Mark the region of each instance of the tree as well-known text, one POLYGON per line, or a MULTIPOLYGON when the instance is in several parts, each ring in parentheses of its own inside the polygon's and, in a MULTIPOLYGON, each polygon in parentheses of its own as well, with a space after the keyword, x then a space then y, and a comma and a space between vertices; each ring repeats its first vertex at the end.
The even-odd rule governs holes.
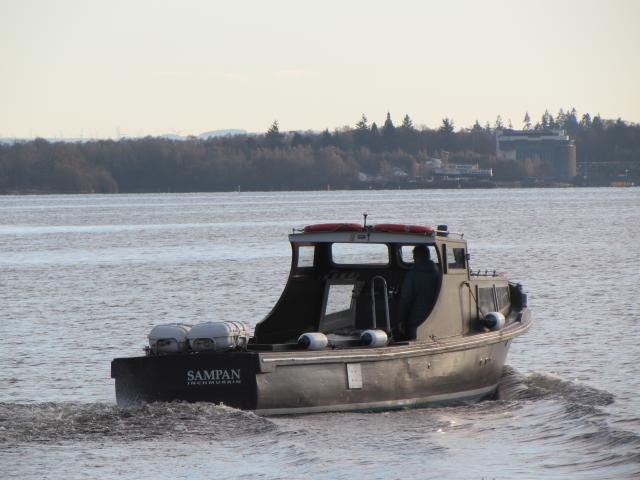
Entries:
POLYGON ((369 133, 369 143, 370 147, 373 152, 378 153, 383 150, 383 141, 378 128, 376 122, 372 122, 371 129, 369 133))
POLYGON ((419 142, 418 133, 414 126, 412 121, 408 114, 406 114, 403 119, 402 125, 398 130, 398 144, 402 150, 415 154, 419 151, 419 142))
POLYGON ((589 113, 585 113, 582 117, 580 123, 581 127, 586 129, 591 128, 592 122, 591 117, 589 113))
POLYGON ((359 131, 369 131, 368 120, 365 114, 363 113, 361 118, 356 124, 356 130, 359 131))
POLYGON ((575 108, 573 108, 565 115, 564 122, 564 128, 568 135, 572 136, 572 137, 576 135, 579 129, 579 125, 577 117, 577 112, 575 108))
POLYGON ((559 128, 564 129, 565 127, 566 119, 566 115, 563 110, 564 109, 560 108, 556 117, 555 125, 559 128))
POLYGON ((552 115, 549 112, 547 108, 541 118, 541 120, 540 125, 542 129, 546 129, 553 128, 554 124, 554 120, 552 115))
POLYGON ((356 123, 356 128, 354 134, 355 143, 359 147, 363 147, 368 145, 369 137, 369 127, 367 118, 363 112, 360 121, 356 123))
POLYGON ((391 151, 396 148, 396 129, 392 121, 390 115, 388 111, 386 119, 384 123, 381 131, 385 148, 386 150, 391 151))
POLYGON ((592 123, 592 128, 596 130, 603 130, 604 128, 604 123, 599 113, 593 118, 592 123))
POLYGON ((500 114, 496 118, 494 126, 495 130, 500 130, 504 128, 504 125, 500 114))
POLYGON ((525 116, 523 120, 524 128, 524 130, 530 130, 531 128, 531 119, 528 112, 529 111, 525 112, 525 116))
POLYGON ((267 145, 273 148, 281 145, 283 139, 283 135, 279 132, 279 125, 277 120, 275 120, 269 128, 266 134, 266 141, 267 145))
POLYGON ((388 112, 386 118, 385 122, 382 129, 384 133, 385 128, 387 130, 395 130, 395 126, 394 126, 390 116, 390 112, 388 112))
POLYGON ((292 138, 291 142, 291 146, 294 147, 303 146, 308 144, 309 143, 307 139, 301 134, 299 132, 295 132, 292 138))
POLYGON ((320 144, 324 147, 326 147, 332 145, 333 143, 331 134, 327 128, 322 132, 320 140, 320 144))
POLYGON ((454 133, 454 124, 453 120, 448 118, 449 117, 446 117, 442 119, 442 123, 438 131, 441 133, 449 135, 454 133))
POLYGON ((482 131, 483 129, 478 120, 476 120, 473 126, 471 131, 475 133, 483 132, 482 131))
POLYGON ((399 127, 407 131, 415 130, 413 123, 411 119, 408 114, 406 114, 403 119, 402 125, 399 127))

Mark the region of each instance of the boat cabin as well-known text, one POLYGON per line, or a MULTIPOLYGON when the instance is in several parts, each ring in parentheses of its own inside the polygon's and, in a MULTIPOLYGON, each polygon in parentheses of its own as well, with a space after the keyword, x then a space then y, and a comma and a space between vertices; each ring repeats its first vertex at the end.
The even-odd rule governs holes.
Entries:
POLYGON ((435 229, 427 226, 385 224, 366 227, 356 224, 324 224, 308 226, 289 235, 292 251, 291 271, 283 294, 268 316, 256 326, 253 342, 260 344, 278 344, 295 343, 299 336, 306 332, 320 332, 327 335, 350 336, 368 329, 381 329, 396 340, 414 340, 403 336, 398 330, 400 299, 404 279, 414 265, 413 248, 421 244, 428 249, 437 272, 433 283, 432 302, 425 313, 425 322, 418 328, 417 339, 425 339, 432 335, 443 336, 461 335, 468 326, 473 308, 466 302, 461 302, 461 288, 470 279, 466 242, 461 235, 450 234, 445 225, 435 229), (430 320, 446 310, 447 316, 438 322, 430 320))

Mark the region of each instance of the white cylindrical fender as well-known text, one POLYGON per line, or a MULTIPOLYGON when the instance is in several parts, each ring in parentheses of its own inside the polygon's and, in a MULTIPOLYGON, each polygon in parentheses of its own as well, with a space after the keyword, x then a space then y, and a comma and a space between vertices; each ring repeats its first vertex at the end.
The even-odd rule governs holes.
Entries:
POLYGON ((484 325, 491 330, 495 331, 499 330, 504 327, 506 321, 504 315, 499 312, 489 312, 484 316, 483 321, 484 325))
POLYGON ((297 342, 299 346, 308 350, 320 350, 326 348, 328 345, 328 339, 326 335, 322 333, 318 332, 311 332, 302 334, 299 338, 297 342))
POLYGON ((388 342, 388 337, 385 331, 377 329, 366 330, 360 334, 360 339, 362 344, 366 346, 373 347, 379 347, 386 346, 388 342))

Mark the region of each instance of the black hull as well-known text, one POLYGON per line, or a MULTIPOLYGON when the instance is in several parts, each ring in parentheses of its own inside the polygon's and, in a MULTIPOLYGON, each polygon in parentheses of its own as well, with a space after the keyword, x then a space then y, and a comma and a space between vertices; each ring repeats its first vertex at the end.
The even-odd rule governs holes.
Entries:
POLYGON ((114 359, 111 366, 111 377, 115 378, 116 396, 117 404, 123 406, 151 402, 167 402, 174 401, 223 403, 241 409, 252 410, 256 408, 257 393, 256 380, 259 359, 257 354, 241 352, 230 353, 150 356, 114 359))

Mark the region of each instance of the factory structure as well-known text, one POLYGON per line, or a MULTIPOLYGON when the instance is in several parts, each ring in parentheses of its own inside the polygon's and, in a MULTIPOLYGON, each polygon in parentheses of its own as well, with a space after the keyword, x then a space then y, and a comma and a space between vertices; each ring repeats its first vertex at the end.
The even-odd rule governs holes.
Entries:
POLYGON ((519 161, 532 160, 537 160, 547 163, 551 167, 554 179, 571 180, 576 176, 576 148, 574 143, 563 130, 521 130, 505 129, 496 131, 496 155, 498 159, 506 159, 519 161))

